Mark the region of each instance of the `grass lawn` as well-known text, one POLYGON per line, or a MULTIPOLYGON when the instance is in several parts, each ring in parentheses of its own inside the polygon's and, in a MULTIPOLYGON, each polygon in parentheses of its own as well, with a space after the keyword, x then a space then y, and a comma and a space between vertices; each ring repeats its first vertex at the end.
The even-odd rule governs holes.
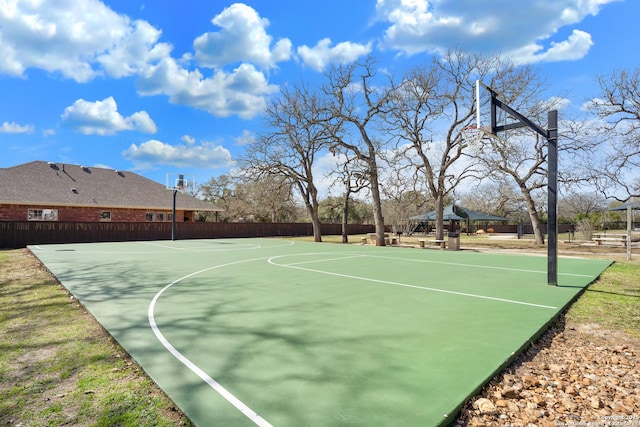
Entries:
POLYGON ((604 272, 600 280, 590 286, 576 303, 574 303, 567 315, 568 319, 578 323, 595 323, 608 330, 623 331, 634 337, 640 338, 640 265, 638 261, 632 262, 618 261, 604 272))
MULTIPOLYGON (((26 250, 0 251, 0 387, 0 425, 49 426, 58 425, 127 426, 151 425, 158 426, 191 425, 189 421, 110 337, 102 328, 35 260, 26 250)), ((576 323, 595 324, 604 329, 640 339, 640 255, 626 262, 624 247, 615 253, 586 255, 616 260, 615 264, 604 272, 598 281, 589 287, 566 314, 568 320, 576 323)), ((510 248, 546 251, 531 241, 505 241, 463 236, 462 246, 476 246, 480 248, 510 248)), ((341 242, 340 236, 327 236, 322 239, 327 242, 341 242)), ((360 243, 360 236, 350 236, 350 241, 360 243)), ((409 238, 403 237, 401 241, 406 243, 409 238)))

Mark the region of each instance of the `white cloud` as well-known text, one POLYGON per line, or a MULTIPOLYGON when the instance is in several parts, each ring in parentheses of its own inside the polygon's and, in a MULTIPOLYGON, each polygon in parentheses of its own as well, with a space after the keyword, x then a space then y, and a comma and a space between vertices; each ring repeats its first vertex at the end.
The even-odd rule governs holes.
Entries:
POLYGON ((237 115, 242 118, 249 119, 254 117, 263 111, 266 105, 264 97, 279 91, 277 86, 268 84, 264 74, 255 69, 254 65, 242 64, 230 73, 217 70, 211 78, 205 78, 199 70, 190 71, 178 65, 176 61, 170 58, 166 58, 157 65, 148 67, 140 77, 138 84, 139 93, 143 95, 167 95, 172 103, 186 105, 204 110, 217 117, 227 117, 231 115, 237 115))
POLYGON ((195 145, 196 140, 195 139, 195 138, 189 135, 183 135, 180 139, 188 145, 191 146, 195 145))
MULTIPOLYGON (((291 56, 291 41, 283 39, 274 44, 266 29, 270 23, 250 7, 239 3, 228 7, 213 19, 213 24, 220 27, 220 31, 203 34, 194 41, 195 55, 187 53, 181 62, 171 57, 172 45, 160 42, 162 31, 144 20, 132 20, 128 16, 116 13, 100 0, 74 0, 40 1, 0 0, 0 73, 16 77, 26 77, 30 68, 44 70, 81 83, 87 82, 99 76, 109 78, 138 77, 137 82, 141 95, 167 95, 170 102, 204 110, 217 117, 236 115, 248 119, 262 112, 266 104, 265 97, 277 91, 277 86, 269 84, 264 72, 257 71, 256 67, 268 69, 275 67, 278 62, 289 60, 291 56), (198 62, 195 67, 215 68, 215 72, 202 74, 198 68, 186 68, 193 58, 198 62), (233 64, 233 71, 223 68, 233 64)), ((128 124, 144 132, 154 133, 150 118, 135 114, 128 124)), ((85 128, 84 132, 109 134, 120 130, 115 117, 113 122, 85 128)))
POLYGON ((129 131, 134 130, 145 133, 151 134, 156 133, 157 127, 146 111, 137 112, 128 117, 124 117, 118 112, 118 108, 116 102, 113 97, 109 97, 101 101, 91 102, 81 99, 76 100, 72 106, 67 107, 62 115, 62 120, 65 125, 85 134, 112 135, 118 132, 127 130, 129 131))
POLYGON ((340 64, 344 64, 352 62, 362 56, 370 53, 372 49, 371 42, 366 45, 348 42, 342 42, 331 48, 331 40, 328 38, 324 38, 317 43, 313 48, 303 45, 297 49, 298 54, 302 58, 304 63, 317 71, 323 71, 327 65, 333 63, 340 64))
POLYGON ((241 62, 248 62, 268 68, 275 67, 277 62, 289 60, 291 55, 291 41, 285 38, 278 41, 271 50, 272 37, 266 33, 266 29, 269 25, 269 20, 260 17, 254 9, 244 4, 236 3, 226 8, 211 21, 216 26, 220 27, 222 31, 205 33, 194 40, 195 57, 201 66, 213 68, 219 68, 225 65, 241 62))
POLYGON ((0 73, 22 77, 28 68, 36 68, 59 73, 65 77, 80 82, 85 82, 104 74, 114 77, 121 77, 134 74, 146 63, 168 54, 171 49, 169 45, 157 43, 160 32, 144 21, 132 22, 126 15, 119 15, 99 0, 61 0, 53 2, 35 1, 2 0, 0 10, 0 58, 0 73))
POLYGON ((20 125, 14 122, 4 122, 0 127, 0 133, 16 134, 25 133, 30 133, 34 132, 34 127, 31 125, 20 125))
POLYGON ((587 54, 592 44, 590 34, 575 29, 567 40, 554 40, 559 28, 579 23, 589 15, 597 15, 603 6, 616 0, 566 0, 529 2, 525 8, 520 2, 508 2, 496 0, 477 1, 471 0, 377 0, 376 8, 380 19, 389 23, 382 42, 383 47, 398 50, 410 55, 422 52, 442 52, 455 45, 476 51, 494 54, 507 53, 519 62, 557 61, 579 59, 587 54), (549 46, 545 51, 542 41, 549 46))
POLYGON ((506 54, 517 64, 526 64, 540 62, 548 62, 574 60, 578 60, 585 57, 593 43, 590 34, 579 30, 574 30, 567 40, 560 42, 552 42, 550 47, 545 52, 542 45, 535 43, 528 45, 506 54))
POLYGON ((148 64, 156 62, 170 55, 172 47, 169 43, 157 43, 162 33, 147 22, 138 20, 124 28, 126 32, 117 40, 115 46, 106 52, 98 56, 97 60, 102 66, 109 76, 116 78, 135 75, 148 64))
POLYGON ((42 135, 45 137, 47 137, 55 135, 56 132, 55 129, 46 129, 42 130, 42 135))
POLYGON ((229 151, 223 147, 214 143, 205 141, 198 145, 189 144, 176 146, 152 139, 139 145, 133 144, 126 150, 122 153, 124 158, 135 163, 138 169, 148 169, 159 164, 170 166, 185 168, 204 168, 208 169, 228 167, 232 165, 231 155, 229 151))
POLYGON ((251 143, 255 140, 255 136, 252 132, 247 130, 243 130, 242 134, 234 139, 237 146, 243 146, 247 145, 251 143))

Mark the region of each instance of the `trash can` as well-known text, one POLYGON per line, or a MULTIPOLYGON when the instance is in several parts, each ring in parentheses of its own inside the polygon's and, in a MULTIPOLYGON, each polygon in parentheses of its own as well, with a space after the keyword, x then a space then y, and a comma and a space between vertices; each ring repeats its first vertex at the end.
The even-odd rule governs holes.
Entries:
POLYGON ((460 250, 460 237, 459 232, 455 231, 453 232, 449 232, 448 234, 448 238, 447 249, 450 250, 460 250))

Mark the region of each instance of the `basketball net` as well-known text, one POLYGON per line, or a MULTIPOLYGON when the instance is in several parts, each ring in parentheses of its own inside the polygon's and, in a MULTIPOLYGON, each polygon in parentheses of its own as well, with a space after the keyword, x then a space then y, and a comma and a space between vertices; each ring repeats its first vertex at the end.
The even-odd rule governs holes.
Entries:
POLYGON ((466 127, 461 130, 461 137, 464 144, 466 146, 477 149, 481 147, 481 142, 486 135, 486 133, 483 129, 479 129, 476 125, 471 125, 466 127))

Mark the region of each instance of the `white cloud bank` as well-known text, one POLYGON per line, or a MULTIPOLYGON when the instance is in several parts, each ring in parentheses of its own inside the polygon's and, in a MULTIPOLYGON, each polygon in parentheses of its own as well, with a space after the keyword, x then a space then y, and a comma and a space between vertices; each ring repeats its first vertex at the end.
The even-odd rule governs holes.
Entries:
POLYGON ((157 43, 161 32, 144 21, 132 21, 126 16, 118 14, 98 0, 61 0, 53 2, 37 1, 3 0, 0 4, 0 58, 0 73, 22 77, 28 68, 37 68, 61 75, 79 82, 86 82, 100 75, 119 77, 133 75, 147 63, 167 55, 171 48, 167 44, 157 43))
POLYGON ((109 78, 135 77, 141 96, 162 95, 169 97, 170 102, 204 110, 217 117, 236 115, 246 119, 253 118, 262 111, 266 102, 265 97, 277 91, 277 86, 269 84, 263 69, 274 68, 278 62, 290 60, 291 54, 291 42, 285 38, 271 46, 272 37, 265 31, 270 23, 249 6, 238 3, 227 8, 213 18, 212 23, 222 29, 217 32, 207 32, 194 40, 195 57, 188 53, 179 60, 171 56, 173 45, 159 41, 163 32, 144 20, 134 20, 116 12, 99 0, 60 0, 55 2, 37 1, 0 0, 0 74, 27 79, 28 69, 40 69, 80 83, 86 83, 98 77, 109 78), (212 70, 202 73, 198 67, 212 70))
POLYGON ((317 43, 315 47, 302 46, 297 49, 298 54, 302 59, 304 63, 313 69, 320 72, 324 70, 327 65, 332 64, 345 64, 353 62, 362 56, 367 55, 372 52, 372 42, 365 45, 348 42, 342 42, 331 48, 332 41, 328 38, 324 38, 317 43))
POLYGON ((65 108, 62 118, 63 124, 80 132, 89 135, 113 135, 122 131, 137 131, 149 134, 153 134, 157 132, 157 127, 146 111, 137 112, 128 117, 124 117, 118 112, 118 108, 116 102, 113 97, 109 97, 101 101, 90 102, 83 99, 76 100, 73 105, 65 108))
POLYGON ((211 20, 212 24, 222 29, 217 32, 209 32, 201 35, 194 40, 195 57, 200 65, 211 68, 219 68, 229 64, 241 62, 248 62, 266 68, 274 68, 278 62, 290 60, 292 43, 286 38, 279 40, 271 50, 272 37, 265 31, 269 25, 269 20, 260 17, 254 9, 242 3, 235 3, 225 9, 211 20))
MULTIPOLYGON (((271 23, 253 8, 243 3, 232 4, 210 19, 215 28, 193 38, 193 52, 172 58, 173 45, 162 41, 162 30, 143 20, 136 20, 115 11, 100 0, 68 0, 46 1, 0 0, 0 74, 27 79, 30 69, 38 69, 82 83, 98 78, 115 79, 131 77, 136 80, 139 94, 145 96, 166 96, 173 103, 203 110, 216 117, 238 116, 244 119, 254 118, 262 111, 269 96, 277 92, 277 86, 269 82, 269 71, 292 59, 294 50, 290 38, 277 38, 267 32, 271 23)), ((585 56, 593 44, 590 34, 576 27, 588 15, 597 15, 603 6, 616 0, 553 0, 523 2, 495 0, 376 0, 377 20, 382 22, 383 30, 379 35, 376 47, 410 55, 426 52, 441 52, 455 45, 479 52, 504 54, 518 63, 576 60, 585 56), (572 32, 564 38, 558 36, 560 28, 570 28, 572 32)), ((302 45, 295 50, 303 63, 318 72, 331 63, 345 64, 373 51, 373 42, 359 43, 345 40, 334 45, 330 38, 322 38, 313 46, 302 45)))
POLYGON ((30 133, 34 133, 34 127, 31 125, 20 125, 14 122, 3 122, 0 128, 0 133, 15 134, 30 133))
POLYGON ((560 28, 580 23, 587 15, 597 15, 603 6, 616 0, 566 0, 523 2, 489 0, 480 2, 473 0, 377 0, 376 7, 379 19, 389 24, 384 33, 381 47, 400 51, 408 55, 424 52, 442 52, 453 46, 461 46, 474 51, 504 55, 511 58, 515 63, 531 63, 545 61, 560 61, 580 59, 586 55, 593 43, 589 34, 576 28, 565 40, 553 40, 560 28))
POLYGON ((122 153, 124 158, 134 163, 137 169, 148 169, 160 164, 170 166, 182 168, 191 168, 212 169, 228 167, 232 165, 231 153, 223 147, 212 142, 203 141, 199 145, 187 142, 187 144, 172 145, 153 139, 139 145, 133 144, 126 150, 122 153))

